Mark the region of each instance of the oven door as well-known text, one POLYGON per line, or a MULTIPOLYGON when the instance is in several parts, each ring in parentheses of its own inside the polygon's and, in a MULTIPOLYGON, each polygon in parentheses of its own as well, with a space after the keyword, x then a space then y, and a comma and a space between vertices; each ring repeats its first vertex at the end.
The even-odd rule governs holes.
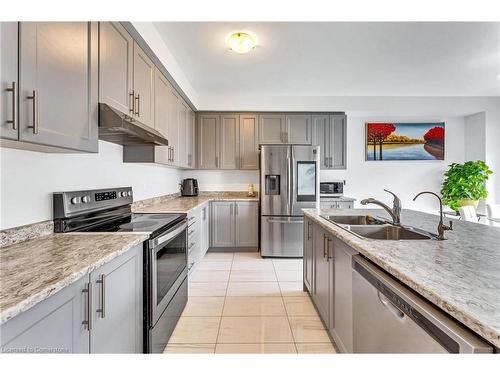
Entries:
POLYGON ((150 277, 151 283, 150 294, 150 318, 151 326, 154 326, 187 275, 187 221, 183 220, 164 234, 150 241, 150 257, 151 273, 150 277))

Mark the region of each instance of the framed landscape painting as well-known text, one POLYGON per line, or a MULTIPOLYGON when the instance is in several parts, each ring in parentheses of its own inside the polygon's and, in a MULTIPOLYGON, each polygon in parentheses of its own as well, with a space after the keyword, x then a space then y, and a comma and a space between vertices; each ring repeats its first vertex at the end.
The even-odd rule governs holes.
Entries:
POLYGON ((439 122, 437 123, 366 123, 366 160, 370 161, 389 160, 444 160, 445 144, 445 122, 439 122))

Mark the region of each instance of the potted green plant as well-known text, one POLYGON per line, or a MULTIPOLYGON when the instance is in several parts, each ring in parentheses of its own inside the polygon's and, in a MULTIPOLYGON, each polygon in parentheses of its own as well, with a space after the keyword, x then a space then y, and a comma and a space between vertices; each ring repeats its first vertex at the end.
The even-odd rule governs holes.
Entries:
POLYGON ((493 173, 489 168, 484 161, 478 160, 476 161, 469 161, 463 164, 455 163, 450 164, 448 170, 444 173, 445 178, 442 185, 441 193, 444 203, 457 212, 459 207, 467 205, 472 205, 476 208, 480 199, 486 198, 488 194, 485 183, 489 175, 493 173))

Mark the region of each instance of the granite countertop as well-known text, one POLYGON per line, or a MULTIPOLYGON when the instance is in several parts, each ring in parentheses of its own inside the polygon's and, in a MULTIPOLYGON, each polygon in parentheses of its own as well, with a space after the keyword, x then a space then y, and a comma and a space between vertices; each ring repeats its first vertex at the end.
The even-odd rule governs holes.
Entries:
POLYGON ((147 239, 148 234, 92 233, 70 233, 66 234, 52 234, 0 248, 0 325, 42 301, 94 270, 147 239))
MULTIPOLYGON (((383 241, 379 240, 362 239, 320 217, 321 214, 349 215, 369 214, 390 219, 384 210, 342 209, 323 210, 307 209, 303 213, 332 234, 358 251, 376 264, 491 343, 500 348, 500 228, 496 228, 469 222, 453 220, 454 229, 445 233, 448 239, 444 241, 428 240, 383 241)), ((436 233, 439 216, 411 210, 402 210, 401 224, 436 233)))
POLYGON ((222 193, 203 193, 195 197, 182 197, 180 196, 157 201, 147 202, 142 204, 133 206, 132 210, 135 213, 186 213, 208 202, 213 201, 230 200, 259 201, 258 196, 252 197, 248 197, 245 192, 226 192, 222 193))

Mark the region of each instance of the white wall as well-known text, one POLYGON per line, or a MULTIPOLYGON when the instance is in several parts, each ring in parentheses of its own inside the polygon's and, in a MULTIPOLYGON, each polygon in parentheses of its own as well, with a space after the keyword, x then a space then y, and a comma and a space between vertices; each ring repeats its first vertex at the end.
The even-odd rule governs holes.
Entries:
POLYGON ((481 160, 486 161, 486 115, 485 111, 465 117, 464 132, 465 161, 476 160, 481 160))
POLYGON ((176 192, 181 178, 181 171, 167 167, 145 164, 122 163, 122 146, 99 140, 99 154, 49 154, 4 148, 0 148, 1 181, 0 188, 0 229, 8 228, 46 220, 52 219, 52 202, 51 193, 58 191, 67 191, 83 189, 105 188, 123 186, 132 186, 134 193, 134 201, 176 192))

